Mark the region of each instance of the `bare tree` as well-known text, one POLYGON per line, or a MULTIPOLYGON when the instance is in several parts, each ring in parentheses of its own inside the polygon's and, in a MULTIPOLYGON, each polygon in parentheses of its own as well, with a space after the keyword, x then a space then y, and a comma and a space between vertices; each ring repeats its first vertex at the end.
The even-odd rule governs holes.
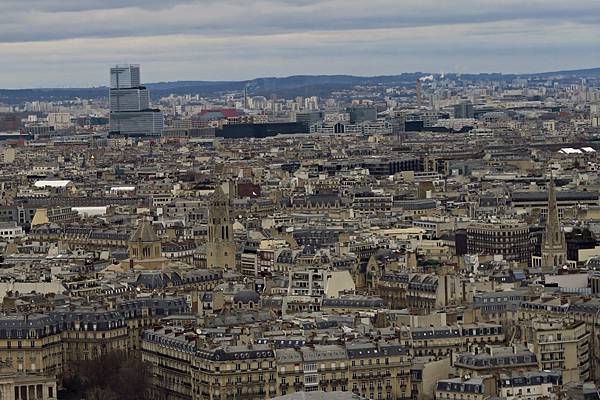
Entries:
POLYGON ((124 352, 110 352, 94 359, 81 361, 72 368, 73 373, 65 378, 65 386, 68 392, 82 394, 89 400, 142 400, 146 398, 149 383, 148 366, 139 359, 124 352))

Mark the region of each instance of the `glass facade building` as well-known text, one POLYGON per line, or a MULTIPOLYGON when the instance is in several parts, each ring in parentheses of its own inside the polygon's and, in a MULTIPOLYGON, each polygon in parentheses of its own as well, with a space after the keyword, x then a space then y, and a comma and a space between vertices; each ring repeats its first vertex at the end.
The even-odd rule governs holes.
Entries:
POLYGON ((118 65, 110 69, 110 87, 109 92, 110 114, 110 132, 113 134, 119 134, 127 136, 160 136, 163 130, 164 124, 163 113, 159 110, 150 108, 149 95, 148 89, 141 85, 140 70, 140 65, 118 65))

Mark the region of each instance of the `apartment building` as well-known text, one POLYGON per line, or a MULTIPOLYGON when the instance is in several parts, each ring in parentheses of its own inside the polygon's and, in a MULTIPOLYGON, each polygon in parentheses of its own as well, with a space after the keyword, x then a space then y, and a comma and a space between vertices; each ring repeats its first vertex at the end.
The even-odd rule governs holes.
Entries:
POLYGON ((57 323, 61 333, 61 343, 65 371, 79 361, 93 359, 113 351, 127 351, 128 337, 128 327, 124 316, 116 311, 83 308, 79 310, 72 310, 66 309, 58 311, 52 313, 53 318, 57 323))
POLYGON ((370 192, 355 193, 352 202, 352 208, 354 212, 354 215, 359 215, 364 216, 379 213, 388 213, 392 210, 393 202, 393 196, 390 194, 370 192))
POLYGON ((459 354, 454 363, 455 368, 460 376, 469 376, 471 377, 489 375, 499 376, 500 373, 515 372, 537 371, 539 369, 536 354, 525 348, 494 346, 486 346, 483 350, 475 349, 471 352, 459 354))
POLYGON ((411 308, 429 310, 445 307, 454 304, 460 304, 463 300, 462 286, 459 277, 451 273, 442 273, 438 275, 431 274, 395 273, 385 273, 377 280, 375 292, 379 296, 383 298, 390 307, 399 308, 411 308))
POLYGON ((11 314, 0 316, 0 359, 6 361, 7 366, 23 373, 39 373, 56 377, 60 383, 64 374, 79 361, 89 360, 113 351, 127 351, 140 349, 140 335, 143 329, 156 322, 161 318, 175 313, 180 314, 188 309, 185 299, 167 298, 149 298, 117 302, 115 309, 88 308, 84 307, 56 309, 45 314, 11 314))
POLYGON ((470 325, 460 325, 422 328, 410 328, 410 335, 409 344, 412 353, 416 356, 437 356, 441 357, 468 351, 476 347, 483 347, 486 345, 496 345, 504 342, 505 338, 505 333, 502 325, 494 324, 474 324, 470 325))
POLYGON ((467 247, 468 254, 491 255, 500 255, 508 261, 513 261, 526 264, 530 261, 532 246, 529 235, 529 228, 527 223, 511 220, 503 220, 501 221, 479 222, 474 222, 466 229, 467 247))
POLYGON ((348 374, 348 359, 345 347, 337 345, 315 345, 296 348, 288 348, 276 350, 278 386, 278 395, 285 395, 303 391, 308 392, 321 390, 326 391, 347 391, 349 379, 348 374))
POLYGON ((481 376, 468 379, 459 378, 444 379, 437 382, 435 393, 435 399, 462 400, 485 400, 496 394, 496 381, 494 377, 490 376, 481 376))
POLYGON ((382 400, 388 400, 409 397, 411 389, 410 354, 404 346, 390 343, 379 344, 368 341, 343 345, 337 344, 299 344, 294 347, 286 347, 286 343, 295 341, 281 341, 275 350, 271 344, 231 345, 209 348, 210 343, 200 339, 194 333, 165 329, 144 331, 141 357, 152 364, 153 399, 176 398, 189 398, 198 399, 264 399, 301 392, 324 391, 328 392, 351 391, 364 397, 382 400))
POLYGON ((191 363, 196 347, 196 335, 192 333, 184 333, 182 329, 172 328, 159 328, 161 329, 144 331, 141 350, 142 360, 148 363, 150 367, 150 381, 149 398, 156 400, 184 400, 192 398, 191 363))
POLYGON ((408 350, 404 347, 396 344, 385 344, 365 343, 363 344, 351 344, 347 345, 352 391, 366 398, 381 400, 388 400, 409 397, 410 393, 410 368, 411 364, 408 350))
POLYGON ((233 398, 240 399, 263 399, 274 397, 277 392, 277 387, 275 361, 275 352, 267 345, 256 345, 248 346, 241 345, 237 346, 228 346, 211 349, 198 349, 192 360, 192 384, 193 400, 208 399, 212 400, 233 398))
POLYGON ((473 295, 472 310, 472 315, 474 322, 500 322, 506 325, 513 323, 517 318, 518 310, 519 306, 526 296, 526 292, 521 290, 513 290, 509 291, 487 292, 477 293, 473 295))
POLYGON ((562 386, 562 373, 559 371, 529 371, 531 372, 514 373, 509 375, 505 374, 501 374, 497 379, 498 396, 504 399, 511 400, 517 400, 521 399, 528 400, 534 400, 551 397, 556 391, 557 387, 562 386))
POLYGON ((40 373, 61 376, 63 367, 63 349, 60 326, 54 319, 47 315, 36 314, 28 315, 10 315, 0 316, 0 359, 4 361, 4 365, 19 372, 30 373, 40 373))

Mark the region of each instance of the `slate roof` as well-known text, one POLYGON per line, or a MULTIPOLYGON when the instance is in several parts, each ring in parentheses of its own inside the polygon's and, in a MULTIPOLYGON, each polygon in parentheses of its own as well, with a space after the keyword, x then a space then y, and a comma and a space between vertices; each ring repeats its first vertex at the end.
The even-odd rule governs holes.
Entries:
POLYGON ((257 305, 260 300, 260 297, 258 293, 254 291, 250 290, 245 290, 237 293, 233 296, 233 302, 236 303, 248 304, 248 303, 252 302, 257 305))
POLYGON ((461 367, 486 368, 505 367, 522 365, 537 364, 537 362, 535 354, 529 351, 521 351, 514 354, 504 354, 492 355, 485 353, 475 355, 473 354, 463 354, 459 355, 455 363, 456 366, 461 367))
POLYGON ((251 347, 245 346, 230 346, 220 347, 210 350, 199 350, 196 352, 196 356, 214 361, 224 361, 257 359, 274 358, 275 356, 274 351, 267 345, 262 345, 256 344, 251 347))

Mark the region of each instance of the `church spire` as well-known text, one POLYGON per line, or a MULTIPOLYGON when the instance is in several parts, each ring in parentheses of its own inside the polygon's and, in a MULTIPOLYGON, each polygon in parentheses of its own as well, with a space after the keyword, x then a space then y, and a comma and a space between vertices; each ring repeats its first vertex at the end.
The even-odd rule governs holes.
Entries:
POLYGON ((564 233, 561 231, 554 178, 551 174, 548 186, 548 209, 542 247, 542 270, 545 272, 550 272, 566 263, 566 243, 564 233))
POLYGON ((545 233, 546 233, 546 241, 549 241, 553 245, 560 245, 565 238, 561 235, 559 215, 557 203, 555 183, 552 175, 548 187, 548 210, 545 233))

